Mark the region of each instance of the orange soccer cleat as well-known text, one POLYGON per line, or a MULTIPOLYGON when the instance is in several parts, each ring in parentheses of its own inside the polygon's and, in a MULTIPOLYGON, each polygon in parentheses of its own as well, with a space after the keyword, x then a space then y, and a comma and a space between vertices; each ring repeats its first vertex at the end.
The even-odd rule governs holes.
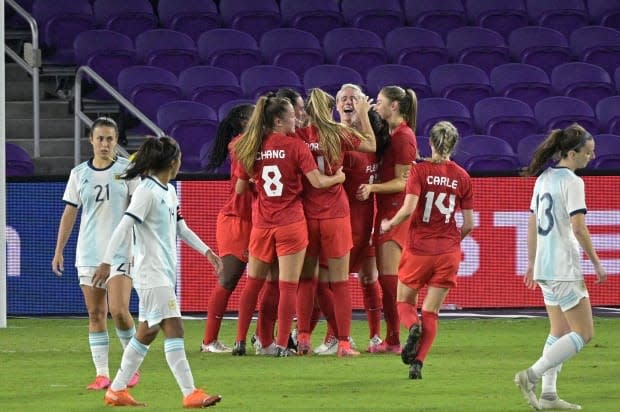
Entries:
POLYGON ((104 397, 104 404, 111 406, 146 406, 145 402, 140 402, 136 401, 126 389, 117 391, 114 391, 109 387, 104 397))
POLYGON ((183 401, 183 408, 203 408, 213 406, 221 400, 221 396, 217 395, 210 395, 206 393, 200 389, 195 389, 192 393, 186 396, 183 401))

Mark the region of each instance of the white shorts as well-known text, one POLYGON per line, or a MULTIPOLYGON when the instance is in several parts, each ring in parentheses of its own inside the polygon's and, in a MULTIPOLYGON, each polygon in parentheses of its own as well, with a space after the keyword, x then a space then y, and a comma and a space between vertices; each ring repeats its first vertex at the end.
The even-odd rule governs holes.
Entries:
MULTIPOLYGON (((77 267, 77 271, 79 279, 80 286, 86 286, 95 287, 103 289, 107 289, 105 285, 99 285, 93 286, 92 279, 96 271, 97 267, 77 267)), ((116 269, 112 266, 108 280, 114 277, 123 275, 131 278, 131 265, 128 263, 123 263, 116 266, 116 269)))
POLYGON ((146 322, 148 327, 158 325, 164 319, 181 317, 180 309, 178 304, 176 295, 174 289, 166 286, 146 289, 136 289, 139 300, 139 322, 146 322))
POLYGON ((547 281, 539 280, 538 283, 543 293, 545 305, 552 306, 560 306, 560 309, 564 312, 569 310, 576 306, 584 298, 590 298, 587 289, 583 280, 575 281, 547 281))

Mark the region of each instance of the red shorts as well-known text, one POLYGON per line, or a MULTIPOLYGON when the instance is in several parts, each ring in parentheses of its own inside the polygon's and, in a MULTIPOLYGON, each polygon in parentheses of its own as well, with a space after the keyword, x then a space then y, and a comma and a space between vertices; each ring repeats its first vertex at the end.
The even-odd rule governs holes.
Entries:
POLYGON ((308 243, 307 256, 319 257, 321 261, 325 261, 330 258, 339 258, 344 256, 350 251, 353 246, 350 217, 346 216, 347 217, 328 219, 307 219, 309 245, 308 243))
POLYGON ((277 257, 282 256, 291 255, 300 252, 308 246, 308 240, 307 225, 305 219, 287 225, 270 228, 259 228, 253 227, 251 231, 249 246, 249 254, 253 257, 267 263, 271 263, 275 261, 277 257))
POLYGON ((410 222, 411 222, 411 217, 408 218, 399 225, 394 227, 389 231, 385 233, 381 233, 380 227, 382 219, 391 219, 397 212, 383 213, 379 212, 376 217, 373 238, 373 243, 375 247, 379 247, 382 243, 389 241, 393 241, 398 244, 403 251, 405 250, 408 242, 410 222))
POLYGON ((426 285, 441 288, 452 288, 456 287, 456 279, 461 259, 461 251, 457 250, 449 253, 437 255, 414 255, 406 248, 401 258, 398 269, 398 277, 400 281, 412 289, 419 290, 426 285))
POLYGON ((247 263, 248 259, 248 249, 252 225, 250 221, 244 220, 237 216, 227 216, 220 213, 217 217, 216 230, 216 239, 218 247, 218 252, 220 256, 231 255, 242 261, 247 263))

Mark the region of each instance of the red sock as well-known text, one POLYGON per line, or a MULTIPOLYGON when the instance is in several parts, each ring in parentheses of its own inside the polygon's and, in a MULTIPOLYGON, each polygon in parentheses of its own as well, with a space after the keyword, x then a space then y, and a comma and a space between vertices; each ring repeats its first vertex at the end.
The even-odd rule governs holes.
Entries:
POLYGON ((281 347, 286 348, 291 330, 291 326, 295 313, 298 286, 298 282, 290 282, 279 280, 279 293, 278 316, 278 328, 276 344, 281 347))
POLYGON ((304 334, 309 334, 311 331, 311 321, 314 305, 314 300, 316 292, 316 286, 318 281, 315 277, 311 279, 300 279, 297 290, 296 308, 297 314, 297 324, 298 332, 304 334))
POLYGON ((367 317, 370 339, 374 336, 380 336, 381 324, 381 289, 378 281, 374 281, 373 283, 361 285, 363 297, 364 306, 367 317))
POLYGON ((207 318, 205 322, 205 331, 203 341, 203 343, 207 344, 217 340, 223 315, 226 309, 229 298, 232 293, 218 283, 212 293, 209 299, 207 311, 207 318))
POLYGON ((259 279, 248 277, 240 298, 239 317, 237 328, 237 334, 236 341, 246 341, 247 334, 261 289, 265 281, 264 279, 259 279))
POLYGON ((331 285, 333 293, 334 311, 337 327, 337 336, 340 341, 347 341, 350 335, 352 312, 352 305, 348 279, 344 281, 332 282, 331 285))
POLYGON ((417 308, 413 305, 409 303, 405 302, 397 302, 397 308, 401 323, 408 331, 412 325, 419 323, 419 320, 417 312, 417 308))
POLYGON ((422 311, 422 332, 420 340, 420 344, 419 349, 416 356, 416 360, 424 362, 425 358, 430 350, 433 343, 437 334, 438 326, 438 314, 433 312, 422 311))
POLYGON ((266 281, 259 300, 259 315, 257 325, 257 334, 263 347, 269 346, 273 341, 273 335, 276 321, 279 296, 279 287, 277 279, 276 281, 266 281))
POLYGON ((385 342, 389 345, 396 345, 400 343, 400 323, 398 313, 396 307, 396 295, 398 279, 396 275, 390 274, 380 274, 379 279, 383 294, 382 299, 384 317, 386 322, 387 329, 385 342))
POLYGON ((331 336, 338 336, 338 328, 334 311, 334 295, 329 282, 319 282, 317 290, 317 300, 322 313, 325 317, 328 324, 328 329, 331 330, 331 336))
POLYGON ((313 334, 312 333, 316 327, 317 324, 320 319, 321 315, 321 311, 317 300, 315 296, 313 310, 310 321, 310 334, 313 334))

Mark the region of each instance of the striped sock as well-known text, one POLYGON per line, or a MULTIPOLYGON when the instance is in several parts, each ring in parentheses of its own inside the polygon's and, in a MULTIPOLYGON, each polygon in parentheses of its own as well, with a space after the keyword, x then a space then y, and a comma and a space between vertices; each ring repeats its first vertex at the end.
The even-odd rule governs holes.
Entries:
POLYGON ((164 351, 167 362, 184 396, 191 394, 195 389, 193 376, 186 356, 183 338, 169 338, 164 340, 164 351))
POLYGON ((135 325, 130 328, 125 330, 123 330, 116 328, 116 333, 120 341, 124 351, 124 349, 125 349, 136 332, 135 325))
MULTIPOLYGON (((545 372, 542 377, 542 393, 557 393, 556 383, 557 379, 557 374, 561 366, 561 363, 560 365, 550 369, 545 372)), ((558 339, 556 336, 549 335, 545 341, 545 345, 542 352, 543 356, 548 352, 551 347, 558 339)))
POLYGON ((125 389, 132 376, 137 372, 147 353, 149 348, 149 346, 143 344, 137 340, 134 335, 124 350, 120 366, 115 378, 110 387, 112 391, 117 391, 125 389))
POLYGON ((538 361, 530 368, 531 371, 538 380, 546 371, 559 365, 573 357, 576 354, 585 346, 585 341, 577 332, 571 332, 559 338, 555 343, 554 342, 544 355, 540 357, 538 361))
POLYGON ((109 337, 107 331, 100 332, 89 332, 89 344, 92 358, 96 371, 96 376, 102 376, 109 377, 108 359, 109 347, 109 337))

